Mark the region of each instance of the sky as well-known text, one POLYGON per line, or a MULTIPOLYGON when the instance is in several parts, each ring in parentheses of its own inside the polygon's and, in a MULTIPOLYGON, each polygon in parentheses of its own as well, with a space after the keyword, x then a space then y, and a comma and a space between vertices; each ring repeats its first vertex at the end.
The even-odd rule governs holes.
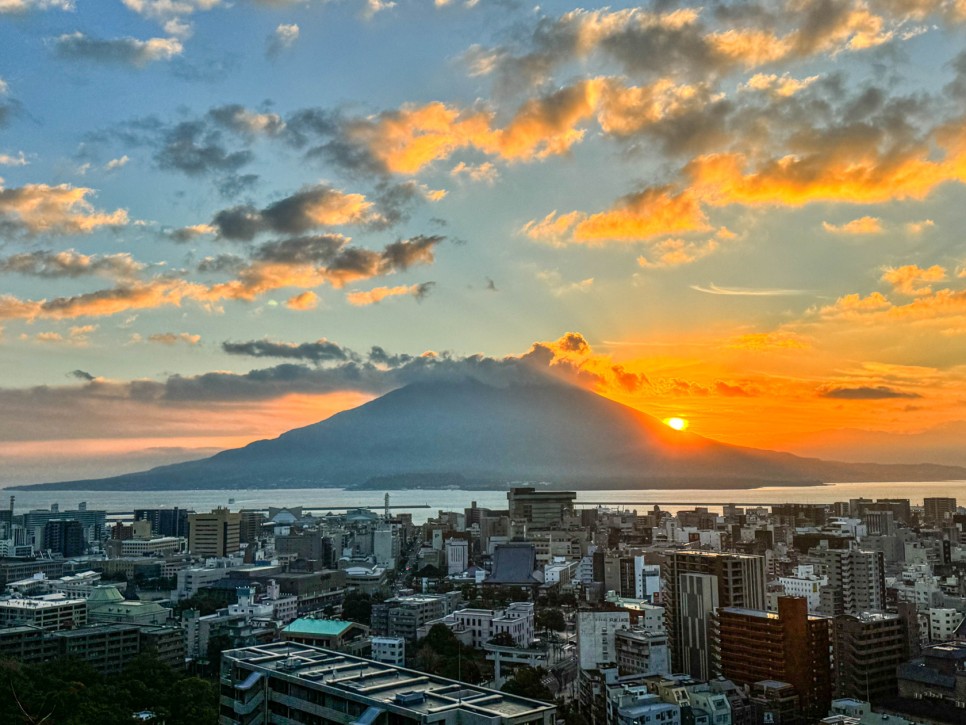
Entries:
POLYGON ((0 484, 100 476, 203 455, 309 424, 407 383, 470 375, 503 385, 535 372, 566 379, 661 418, 681 417, 693 432, 729 443, 856 460, 962 460, 966 402, 966 3, 961 0, 817 0, 589 5, 484 0, 0 0, 0 484))

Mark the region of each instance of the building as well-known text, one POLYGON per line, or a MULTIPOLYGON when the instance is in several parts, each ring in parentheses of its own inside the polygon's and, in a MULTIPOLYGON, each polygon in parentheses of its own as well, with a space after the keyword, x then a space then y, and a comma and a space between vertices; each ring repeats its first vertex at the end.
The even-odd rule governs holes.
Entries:
POLYGON ((131 625, 115 624, 99 624, 68 631, 60 631, 53 634, 60 642, 60 656, 83 660, 103 674, 118 674, 130 660, 137 656, 140 650, 140 637, 139 628, 131 625))
POLYGON ((172 611, 153 601, 127 600, 114 585, 103 585, 95 587, 91 595, 87 598, 88 616, 91 622, 130 624, 143 625, 163 625, 169 618, 172 611))
POLYGON ((78 628, 86 625, 88 620, 87 600, 68 597, 62 594, 51 594, 33 598, 16 598, 0 599, 0 627, 23 625, 33 625, 45 630, 53 631, 78 628))
POLYGON ((61 554, 66 558, 81 556, 86 552, 86 545, 84 528, 80 521, 69 519, 54 519, 46 522, 43 529, 42 549, 61 554))
POLYGON ((136 538, 121 540, 112 540, 107 543, 106 549, 110 555, 124 557, 167 556, 183 553, 186 547, 186 540, 182 537, 176 537, 158 536, 158 537, 142 539, 136 538))
POLYGON ((223 725, 262 722, 334 722, 367 725, 378 722, 396 725, 465 725, 472 723, 491 725, 555 725, 555 706, 464 683, 332 651, 287 642, 224 651, 221 666, 222 687, 218 721, 223 725))
POLYGON ((822 549, 817 552, 820 563, 820 572, 826 576, 828 583, 821 587, 819 613, 832 617, 847 614, 855 615, 872 611, 883 611, 885 607, 885 582, 883 553, 876 551, 865 551, 855 548, 843 549, 822 549))
POLYGON ((924 499, 924 519, 926 524, 932 526, 938 526, 943 524, 947 517, 951 517, 956 512, 957 506, 957 499, 948 497, 930 497, 924 499))
POLYGON ((377 637, 371 637, 371 659, 381 663, 393 665, 401 667, 405 665, 405 658, 406 644, 405 639, 398 637, 377 637))
POLYGON ((441 619, 452 612, 458 600, 445 595, 416 595, 391 599, 372 605, 371 624, 373 633, 380 636, 401 637, 410 642, 414 642, 419 628, 433 620, 441 619))
POLYGON ((158 536, 183 537, 188 537, 188 510, 175 507, 171 509, 135 509, 134 514, 135 521, 146 520, 151 523, 151 533, 158 536))
POLYGON ((780 577, 778 580, 786 596, 803 597, 807 599, 809 613, 817 613, 821 603, 821 588, 829 583, 827 577, 815 575, 814 566, 808 565, 798 565, 792 575, 780 577))
POLYGON ((682 638, 682 616, 680 606, 681 577, 686 574, 710 575, 717 578, 717 606, 756 609, 765 609, 765 568, 764 557, 753 555, 675 550, 668 553, 662 568, 665 614, 671 652, 673 671, 680 672, 685 668, 684 645, 682 638))
POLYGON ((897 694, 897 667, 909 657, 909 645, 906 625, 898 615, 881 613, 864 613, 860 615, 843 615, 835 618, 833 626, 833 648, 835 664, 835 695, 839 698, 852 698, 873 702, 897 694))
POLYGON ((293 621, 283 628, 280 634, 282 640, 355 654, 368 654, 369 646, 369 628, 364 625, 351 621, 306 618, 300 618, 293 621))
POLYGON ((450 576, 461 573, 467 570, 469 566, 469 542, 464 539, 451 538, 445 541, 445 549, 447 565, 447 574, 450 576))
POLYGON ((956 643, 950 642, 923 648, 921 656, 900 665, 898 669, 898 681, 899 695, 905 698, 942 702, 952 705, 957 713, 962 713, 963 703, 966 703, 966 643, 956 643))
POLYGON ((616 632, 630 628, 630 614, 626 611, 577 611, 577 635, 579 667, 583 670, 597 670, 603 665, 617 663, 616 632))
POLYGON ((188 515, 189 535, 189 550, 192 555, 199 557, 225 557, 238 551, 240 547, 240 513, 231 511, 223 507, 219 507, 208 513, 192 513, 188 515))
POLYGON ((778 613, 724 606, 714 615, 712 629, 713 672, 740 685, 751 686, 764 680, 779 680, 792 686, 807 717, 817 719, 827 714, 832 699, 831 642, 831 619, 808 615, 807 602, 804 598, 781 597, 778 603, 778 613))
POLYGON ((955 609, 949 608, 928 608, 929 636, 930 641, 935 642, 943 642, 952 639, 965 619, 963 613, 955 609))
POLYGON ((512 602, 503 610, 468 608, 457 610, 442 621, 452 620, 458 630, 469 634, 470 646, 478 649, 501 633, 509 637, 519 646, 528 646, 534 640, 534 605, 529 602, 512 602))
POLYGON ((674 636, 679 645, 681 660, 678 669, 701 681, 710 680, 711 664, 710 629, 711 617, 719 605, 719 593, 718 577, 708 574, 686 573, 678 577, 677 598, 677 629, 674 636))
POLYGON ((670 658, 667 635, 661 632, 638 629, 615 631, 615 651, 619 674, 623 675, 642 674, 646 675, 659 674, 666 674, 670 672, 670 658))
POLYGON ((509 516, 510 520, 517 524, 531 524, 538 528, 557 528, 567 519, 574 515, 574 502, 577 496, 576 492, 543 490, 539 491, 531 487, 514 487, 507 492, 509 516))

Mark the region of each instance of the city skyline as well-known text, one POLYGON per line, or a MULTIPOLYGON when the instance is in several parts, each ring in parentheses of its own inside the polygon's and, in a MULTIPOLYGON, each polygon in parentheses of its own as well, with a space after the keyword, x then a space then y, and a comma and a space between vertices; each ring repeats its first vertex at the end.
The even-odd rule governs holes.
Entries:
POLYGON ((684 4, 592 5, 449 2, 289 2, 12 0, 0 3, 0 371, 0 452, 12 482, 70 477, 79 468, 117 472, 204 455, 319 420, 411 382, 471 375, 502 384, 546 372, 722 442, 835 458, 874 449, 876 457, 960 449, 966 388, 966 257, 959 239, 966 191, 966 54, 961 53, 966 12, 939 0, 684 4), (879 450, 851 430, 887 433, 879 450))

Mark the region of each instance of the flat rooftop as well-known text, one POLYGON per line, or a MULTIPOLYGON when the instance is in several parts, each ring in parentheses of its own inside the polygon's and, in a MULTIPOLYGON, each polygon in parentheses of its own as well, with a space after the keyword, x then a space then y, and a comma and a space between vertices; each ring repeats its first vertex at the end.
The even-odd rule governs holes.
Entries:
POLYGON ((356 697, 365 697, 375 705, 405 710, 420 716, 451 709, 463 709, 489 717, 498 716, 511 718, 553 710, 553 705, 419 672, 329 650, 284 642, 226 651, 222 657, 244 664, 244 668, 300 680, 308 686, 329 690, 341 690, 356 697))

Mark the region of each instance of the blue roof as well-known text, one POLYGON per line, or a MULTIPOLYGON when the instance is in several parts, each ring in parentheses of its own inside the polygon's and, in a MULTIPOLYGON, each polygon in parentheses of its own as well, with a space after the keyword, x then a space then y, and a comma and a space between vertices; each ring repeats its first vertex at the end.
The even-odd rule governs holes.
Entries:
POLYGON ((307 634, 321 636, 339 636, 349 629, 354 623, 349 621, 337 620, 304 618, 300 618, 293 621, 284 628, 282 632, 297 634, 307 634))

